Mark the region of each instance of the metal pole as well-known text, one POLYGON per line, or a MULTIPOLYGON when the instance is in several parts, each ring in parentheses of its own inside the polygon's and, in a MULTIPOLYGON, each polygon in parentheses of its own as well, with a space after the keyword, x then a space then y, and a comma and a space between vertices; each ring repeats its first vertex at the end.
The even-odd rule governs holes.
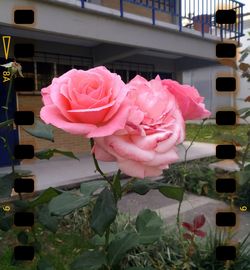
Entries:
POLYGON ((120 0, 120 17, 123 17, 123 0, 120 0))
POLYGON ((182 0, 179 0, 179 31, 182 31, 182 0))
POLYGON ((152 22, 154 26, 155 24, 155 0, 152 0, 152 22))
POLYGON ((216 0, 214 0, 214 21, 215 33, 216 37, 217 35, 217 30, 216 17, 216 0))
POLYGON ((202 18, 202 37, 204 37, 204 0, 202 0, 202 16, 201 14, 202 18))

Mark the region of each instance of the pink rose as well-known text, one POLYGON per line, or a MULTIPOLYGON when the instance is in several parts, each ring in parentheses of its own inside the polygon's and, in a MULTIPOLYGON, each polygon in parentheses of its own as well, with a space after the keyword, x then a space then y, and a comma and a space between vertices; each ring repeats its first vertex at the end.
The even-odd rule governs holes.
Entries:
POLYGON ((165 79, 164 78, 163 83, 168 88, 169 92, 173 94, 175 97, 177 101, 183 116, 184 120, 190 120, 208 118, 211 114, 212 113, 205 109, 205 106, 203 102, 205 98, 200 96, 198 91, 194 87, 187 85, 182 85, 175 81, 169 79, 165 79))
POLYGON ((137 76, 126 85, 129 90, 127 97, 131 105, 131 108, 125 128, 110 136, 99 138, 94 138, 95 144, 92 150, 97 159, 104 161, 117 161, 121 171, 130 176, 142 178, 146 177, 157 176, 161 174, 163 169, 168 168, 170 163, 176 162, 179 158, 176 152, 176 145, 182 143, 185 137, 185 124, 182 115, 176 102, 175 98, 163 84, 158 75, 155 80, 148 81, 141 76, 137 76))
POLYGON ((117 130, 124 128, 129 111, 129 107, 124 100, 127 94, 127 90, 124 83, 119 75, 109 72, 105 67, 101 66, 86 71, 73 69, 64 74, 58 78, 54 78, 51 85, 41 90, 44 106, 40 112, 41 119, 47 124, 51 124, 72 134, 81 134, 86 136, 87 138, 105 136, 113 134, 117 130))

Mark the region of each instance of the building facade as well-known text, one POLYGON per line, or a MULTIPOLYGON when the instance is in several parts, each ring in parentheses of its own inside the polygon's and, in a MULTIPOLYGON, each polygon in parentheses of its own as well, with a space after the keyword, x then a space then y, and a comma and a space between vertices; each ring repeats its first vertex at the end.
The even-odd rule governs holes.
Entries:
MULTIPOLYGON (((15 44, 33 44, 35 49, 34 58, 16 58, 17 62, 22 65, 24 77, 34 78, 35 85, 33 92, 17 92, 14 98, 13 109, 33 111, 37 117, 42 106, 41 89, 49 85, 54 77, 58 77, 67 71, 73 68, 85 70, 96 66, 103 65, 120 75, 126 83, 138 73, 148 79, 152 79, 158 74, 163 78, 171 78, 182 83, 184 72, 203 67, 213 66, 218 63, 215 53, 216 44, 222 40, 239 44, 239 39, 242 35, 242 23, 243 5, 237 1, 229 1, 231 7, 238 13, 236 26, 221 28, 215 21, 215 14, 217 9, 222 1, 188 0, 151 0, 146 1, 116 0, 94 0, 90 1, 78 0, 7 0, 0 0, 0 28, 1 36, 7 35, 11 36, 9 59, 5 60, 3 49, 0 54, 2 64, 12 61, 15 44), (35 21, 33 25, 18 25, 14 23, 13 13, 14 9, 27 9, 32 8, 35 14, 35 21)), ((76 154, 83 154, 89 152, 89 142, 81 136, 72 135, 55 128, 55 143, 33 138, 20 127, 17 128, 12 144, 33 144, 36 152, 46 148, 55 148, 72 151, 76 154)), ((211 89, 197 88, 205 98, 211 95, 211 89)), ((0 156, 0 166, 6 166, 9 162, 4 154, 0 156)), ((22 162, 34 162, 26 160, 22 162)))

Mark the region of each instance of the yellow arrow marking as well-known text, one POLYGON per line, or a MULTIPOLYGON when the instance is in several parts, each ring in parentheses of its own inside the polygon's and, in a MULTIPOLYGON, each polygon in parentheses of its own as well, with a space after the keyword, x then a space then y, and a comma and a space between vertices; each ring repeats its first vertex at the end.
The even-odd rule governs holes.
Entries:
POLYGON ((5 58, 7 61, 9 52, 10 44, 11 36, 2 36, 3 45, 4 49, 5 58), (7 41, 7 47, 6 44, 6 39, 7 41))

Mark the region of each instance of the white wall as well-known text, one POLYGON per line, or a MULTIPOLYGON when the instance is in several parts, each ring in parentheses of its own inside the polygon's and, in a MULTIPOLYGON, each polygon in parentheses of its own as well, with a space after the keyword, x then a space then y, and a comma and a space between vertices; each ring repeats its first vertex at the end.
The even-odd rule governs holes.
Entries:
MULTIPOLYGON (((238 94, 236 98, 245 98, 248 96, 250 96, 250 83, 249 81, 248 83, 246 78, 241 78, 239 72, 239 78, 240 78, 239 82, 240 82, 239 86, 239 90, 238 94)), ((249 20, 245 22, 244 27, 245 28, 244 31, 245 36, 241 38, 242 47, 238 49, 241 51, 247 47, 248 46, 250 46, 250 40, 248 40, 246 39, 248 38, 250 39, 250 35, 247 34, 247 32, 250 32, 250 20, 249 20)), ((236 100, 238 109, 250 106, 249 102, 245 102, 240 100, 236 100)), ((243 61, 246 63, 250 64, 250 53, 249 56, 243 61)))
POLYGON ((229 76, 233 76, 231 68, 223 66, 212 66, 208 67, 190 70, 184 72, 182 77, 183 81, 183 84, 188 84, 194 86, 199 91, 200 95, 204 97, 204 102, 207 109, 212 112, 211 118, 215 118, 216 112, 219 110, 234 108, 234 102, 232 94, 226 93, 219 93, 216 89, 216 77, 221 73, 225 73, 229 75, 229 76))

